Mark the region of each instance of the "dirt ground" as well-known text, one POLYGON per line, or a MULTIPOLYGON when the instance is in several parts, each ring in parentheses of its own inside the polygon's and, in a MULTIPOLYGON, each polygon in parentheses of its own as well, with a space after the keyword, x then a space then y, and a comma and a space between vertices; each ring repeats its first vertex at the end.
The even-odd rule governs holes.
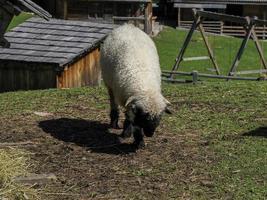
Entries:
MULTIPOLYGON (((118 137, 121 130, 109 129, 107 112, 99 113, 100 119, 94 120, 87 120, 76 118, 67 114, 61 113, 55 113, 51 116, 41 117, 37 117, 33 114, 28 114, 1 119, 0 126, 0 140, 3 142, 25 142, 19 147, 30 152, 31 159, 36 164, 32 171, 38 174, 47 174, 52 173, 56 175, 57 179, 44 185, 37 183, 34 187, 40 190, 41 199, 50 200, 66 200, 109 199, 195 199, 198 194, 199 187, 212 188, 211 177, 207 176, 201 167, 215 161, 212 155, 208 154, 208 141, 202 141, 198 134, 193 132, 185 133, 175 133, 167 130, 163 121, 153 138, 145 138, 146 145, 145 149, 135 151, 131 145, 132 139, 122 140, 118 137)), ((72 108, 76 113, 83 112, 93 112, 95 111, 78 108, 72 108)))

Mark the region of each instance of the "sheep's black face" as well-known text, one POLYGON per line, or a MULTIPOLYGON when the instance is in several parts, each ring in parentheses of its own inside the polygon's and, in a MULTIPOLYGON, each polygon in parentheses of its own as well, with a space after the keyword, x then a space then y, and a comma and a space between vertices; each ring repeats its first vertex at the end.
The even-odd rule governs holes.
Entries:
POLYGON ((160 116, 156 117, 152 117, 149 113, 145 113, 140 110, 140 111, 136 113, 134 121, 134 125, 143 128, 144 134, 144 135, 148 137, 152 137, 154 133, 160 122, 161 117, 160 116))

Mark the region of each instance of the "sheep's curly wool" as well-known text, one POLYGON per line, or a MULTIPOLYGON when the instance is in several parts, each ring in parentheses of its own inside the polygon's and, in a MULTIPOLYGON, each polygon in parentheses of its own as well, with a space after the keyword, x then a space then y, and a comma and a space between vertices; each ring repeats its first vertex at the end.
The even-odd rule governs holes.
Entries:
POLYGON ((143 107, 148 112, 153 115, 157 115, 161 113, 166 106, 166 101, 161 92, 161 74, 158 54, 154 43, 149 36, 139 29, 132 25, 125 24, 114 30, 106 39, 101 49, 101 63, 103 80, 106 86, 113 91, 115 100, 118 105, 125 107, 133 100, 137 100, 143 107))

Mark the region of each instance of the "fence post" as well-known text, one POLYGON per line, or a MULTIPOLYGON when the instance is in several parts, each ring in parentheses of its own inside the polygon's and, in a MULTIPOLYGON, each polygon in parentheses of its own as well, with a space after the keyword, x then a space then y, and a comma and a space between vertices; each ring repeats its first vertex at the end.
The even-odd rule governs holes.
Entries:
POLYGON ((224 34, 223 33, 224 23, 225 22, 221 21, 220 26, 220 35, 224 34))
POLYGON ((193 84, 197 84, 198 80, 198 71, 192 71, 192 78, 193 84))

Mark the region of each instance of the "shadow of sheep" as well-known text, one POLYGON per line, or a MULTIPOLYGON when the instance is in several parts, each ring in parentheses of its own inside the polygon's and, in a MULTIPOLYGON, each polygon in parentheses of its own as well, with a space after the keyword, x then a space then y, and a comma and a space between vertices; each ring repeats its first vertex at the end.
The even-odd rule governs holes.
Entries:
POLYGON ((260 127, 256 129, 243 134, 243 136, 249 136, 258 137, 262 137, 267 138, 267 127, 260 127))
POLYGON ((86 120, 80 119, 61 118, 57 119, 46 120, 39 122, 39 127, 45 132, 49 134, 60 141, 69 142, 73 143, 86 148, 92 152, 100 153, 113 154, 117 155, 120 154, 126 154, 131 153, 136 151, 132 145, 127 143, 122 143, 120 138, 117 134, 109 132, 109 125, 95 121, 86 120))

